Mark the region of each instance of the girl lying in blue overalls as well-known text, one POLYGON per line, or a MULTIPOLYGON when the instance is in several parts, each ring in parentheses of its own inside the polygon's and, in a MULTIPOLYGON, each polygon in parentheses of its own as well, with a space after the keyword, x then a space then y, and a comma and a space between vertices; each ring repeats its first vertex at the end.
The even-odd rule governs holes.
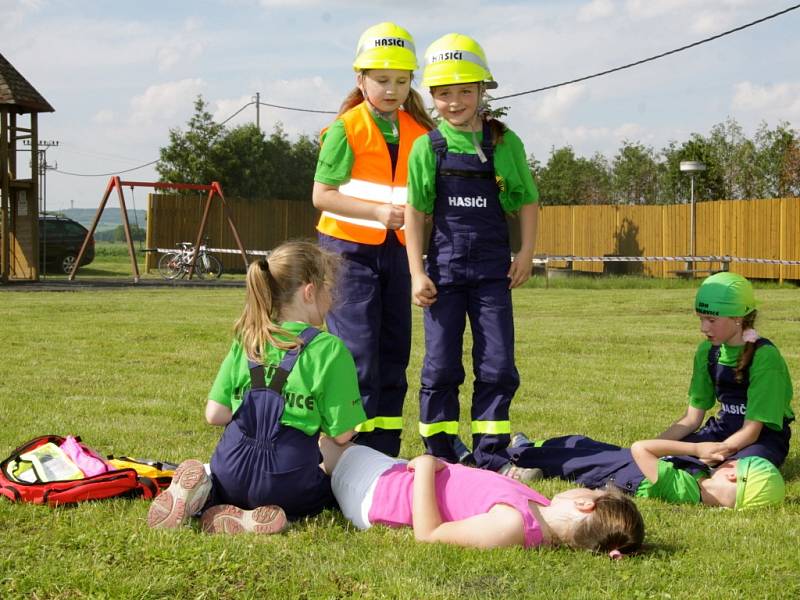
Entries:
POLYGON ((211 476, 198 460, 185 461, 177 469, 171 486, 152 503, 147 519, 150 527, 169 528, 185 524, 193 514, 204 508, 200 521, 205 532, 255 531, 268 534, 282 530, 288 520, 310 515, 335 504, 328 477, 320 467, 319 437, 321 431, 331 438, 331 443, 344 443, 352 437, 355 426, 365 420, 355 367, 351 354, 337 337, 318 330, 332 302, 331 296, 338 258, 309 242, 286 242, 272 252, 269 258, 252 263, 248 270, 245 308, 235 327, 235 338, 214 382, 205 411, 208 423, 227 426, 211 460, 211 476))

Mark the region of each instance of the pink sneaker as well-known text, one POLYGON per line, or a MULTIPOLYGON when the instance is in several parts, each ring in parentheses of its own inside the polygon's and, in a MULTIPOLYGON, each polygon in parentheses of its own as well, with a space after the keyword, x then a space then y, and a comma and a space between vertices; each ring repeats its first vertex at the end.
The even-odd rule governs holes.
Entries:
POLYGON ((196 460, 188 460, 181 463, 176 470, 170 486, 153 500, 148 512, 147 523, 152 528, 160 528, 165 529, 176 528, 187 523, 193 514, 197 513, 204 505, 211 490, 212 483, 206 472, 203 464, 196 460))
POLYGON ((236 506, 223 504, 214 506, 203 512, 201 519, 202 530, 208 533, 224 533, 233 534, 247 532, 266 534, 282 533, 287 527, 288 522, 283 509, 274 505, 263 506, 250 510, 246 510, 236 506))

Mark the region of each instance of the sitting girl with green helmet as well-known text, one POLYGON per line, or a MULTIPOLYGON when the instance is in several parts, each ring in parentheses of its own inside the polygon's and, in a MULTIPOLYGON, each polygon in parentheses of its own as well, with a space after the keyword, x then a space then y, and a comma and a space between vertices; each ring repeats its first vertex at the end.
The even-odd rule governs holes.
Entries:
POLYGON ((706 338, 697 348, 689 392, 689 404, 684 414, 659 436, 663 439, 693 442, 724 442, 726 458, 758 456, 768 459, 776 466, 782 465, 788 452, 791 434, 790 424, 794 419, 791 403, 793 392, 791 379, 786 363, 777 347, 769 340, 759 336, 755 329, 756 303, 751 283, 741 275, 723 271, 705 279, 696 293, 695 310, 700 322, 700 330, 706 338), (718 413, 703 423, 706 412, 714 407, 717 401, 721 404, 718 413))

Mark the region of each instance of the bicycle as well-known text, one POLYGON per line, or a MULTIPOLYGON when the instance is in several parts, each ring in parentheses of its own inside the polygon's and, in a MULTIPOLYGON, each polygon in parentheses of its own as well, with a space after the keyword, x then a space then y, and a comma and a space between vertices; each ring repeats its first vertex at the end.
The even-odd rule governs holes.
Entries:
MULTIPOLYGON (((158 265, 159 272, 164 279, 171 280, 182 278, 188 275, 195 251, 194 245, 190 242, 181 242, 175 245, 181 249, 164 254, 160 259, 158 265)), ((222 265, 216 257, 207 253, 206 248, 206 241, 199 248, 199 252, 195 264, 194 273, 201 279, 215 279, 220 277, 222 273, 222 265)))

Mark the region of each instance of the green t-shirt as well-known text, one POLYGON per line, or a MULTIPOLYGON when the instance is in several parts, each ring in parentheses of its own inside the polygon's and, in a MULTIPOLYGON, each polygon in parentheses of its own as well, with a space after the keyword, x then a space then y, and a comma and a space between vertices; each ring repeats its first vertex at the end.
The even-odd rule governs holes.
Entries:
POLYGON ((654 483, 645 478, 639 486, 634 497, 653 498, 658 498, 670 503, 683 504, 698 504, 702 502, 699 484, 700 480, 709 477, 706 473, 700 471, 694 474, 687 471, 675 468, 675 464, 662 460, 658 460, 658 480, 654 483))
MULTIPOLYGON (((516 212, 523 205, 538 201, 539 193, 532 176, 523 144, 519 137, 509 129, 503 134, 503 141, 494 148, 494 167, 500 190, 500 202, 506 212, 516 212)), ((423 213, 429 214, 433 212, 436 195, 436 156, 429 136, 423 135, 415 141, 409 156, 408 197, 407 203, 423 213)), ((464 154, 476 154, 471 132, 456 130, 443 119, 437 127, 447 141, 449 151, 464 154)), ((478 143, 482 141, 483 132, 476 132, 478 143)))
MULTIPOLYGON (((793 392, 791 377, 784 359, 775 345, 765 344, 757 349, 749 369, 749 384, 747 391, 746 419, 761 422, 769 428, 780 431, 783 427, 784 418, 794 419, 791 403, 793 392)), ((708 370, 708 353, 712 343, 705 339, 699 345, 695 354, 693 372, 689 390, 689 402, 691 406, 705 411, 713 408, 716 402, 714 385, 708 370)), ((724 365, 735 367, 744 346, 729 346, 723 343, 720 348, 719 362, 724 365)))
MULTIPOLYGON (((301 353, 287 380, 283 392, 285 403, 281 423, 298 429, 311 436, 321 430, 332 437, 353 429, 366 419, 361 400, 355 366, 352 356, 340 339, 326 332, 320 332, 301 353)), ((229 408, 235 413, 241 405, 244 393, 250 389, 251 382, 247 356, 239 340, 234 340, 228 354, 221 365, 209 395, 209 399, 229 408)), ((287 351, 269 346, 265 363, 265 379, 268 386, 276 369, 287 351)), ((280 326, 293 335, 297 335, 309 325, 296 322, 285 322, 280 326)))
MULTIPOLYGON (((337 119, 323 134, 314 180, 327 185, 337 187, 351 180, 351 173, 354 160, 354 154, 346 135, 344 123, 341 119, 337 119)), ((387 143, 399 143, 399 137, 389 120, 384 119, 370 110, 370 114, 387 143)))

